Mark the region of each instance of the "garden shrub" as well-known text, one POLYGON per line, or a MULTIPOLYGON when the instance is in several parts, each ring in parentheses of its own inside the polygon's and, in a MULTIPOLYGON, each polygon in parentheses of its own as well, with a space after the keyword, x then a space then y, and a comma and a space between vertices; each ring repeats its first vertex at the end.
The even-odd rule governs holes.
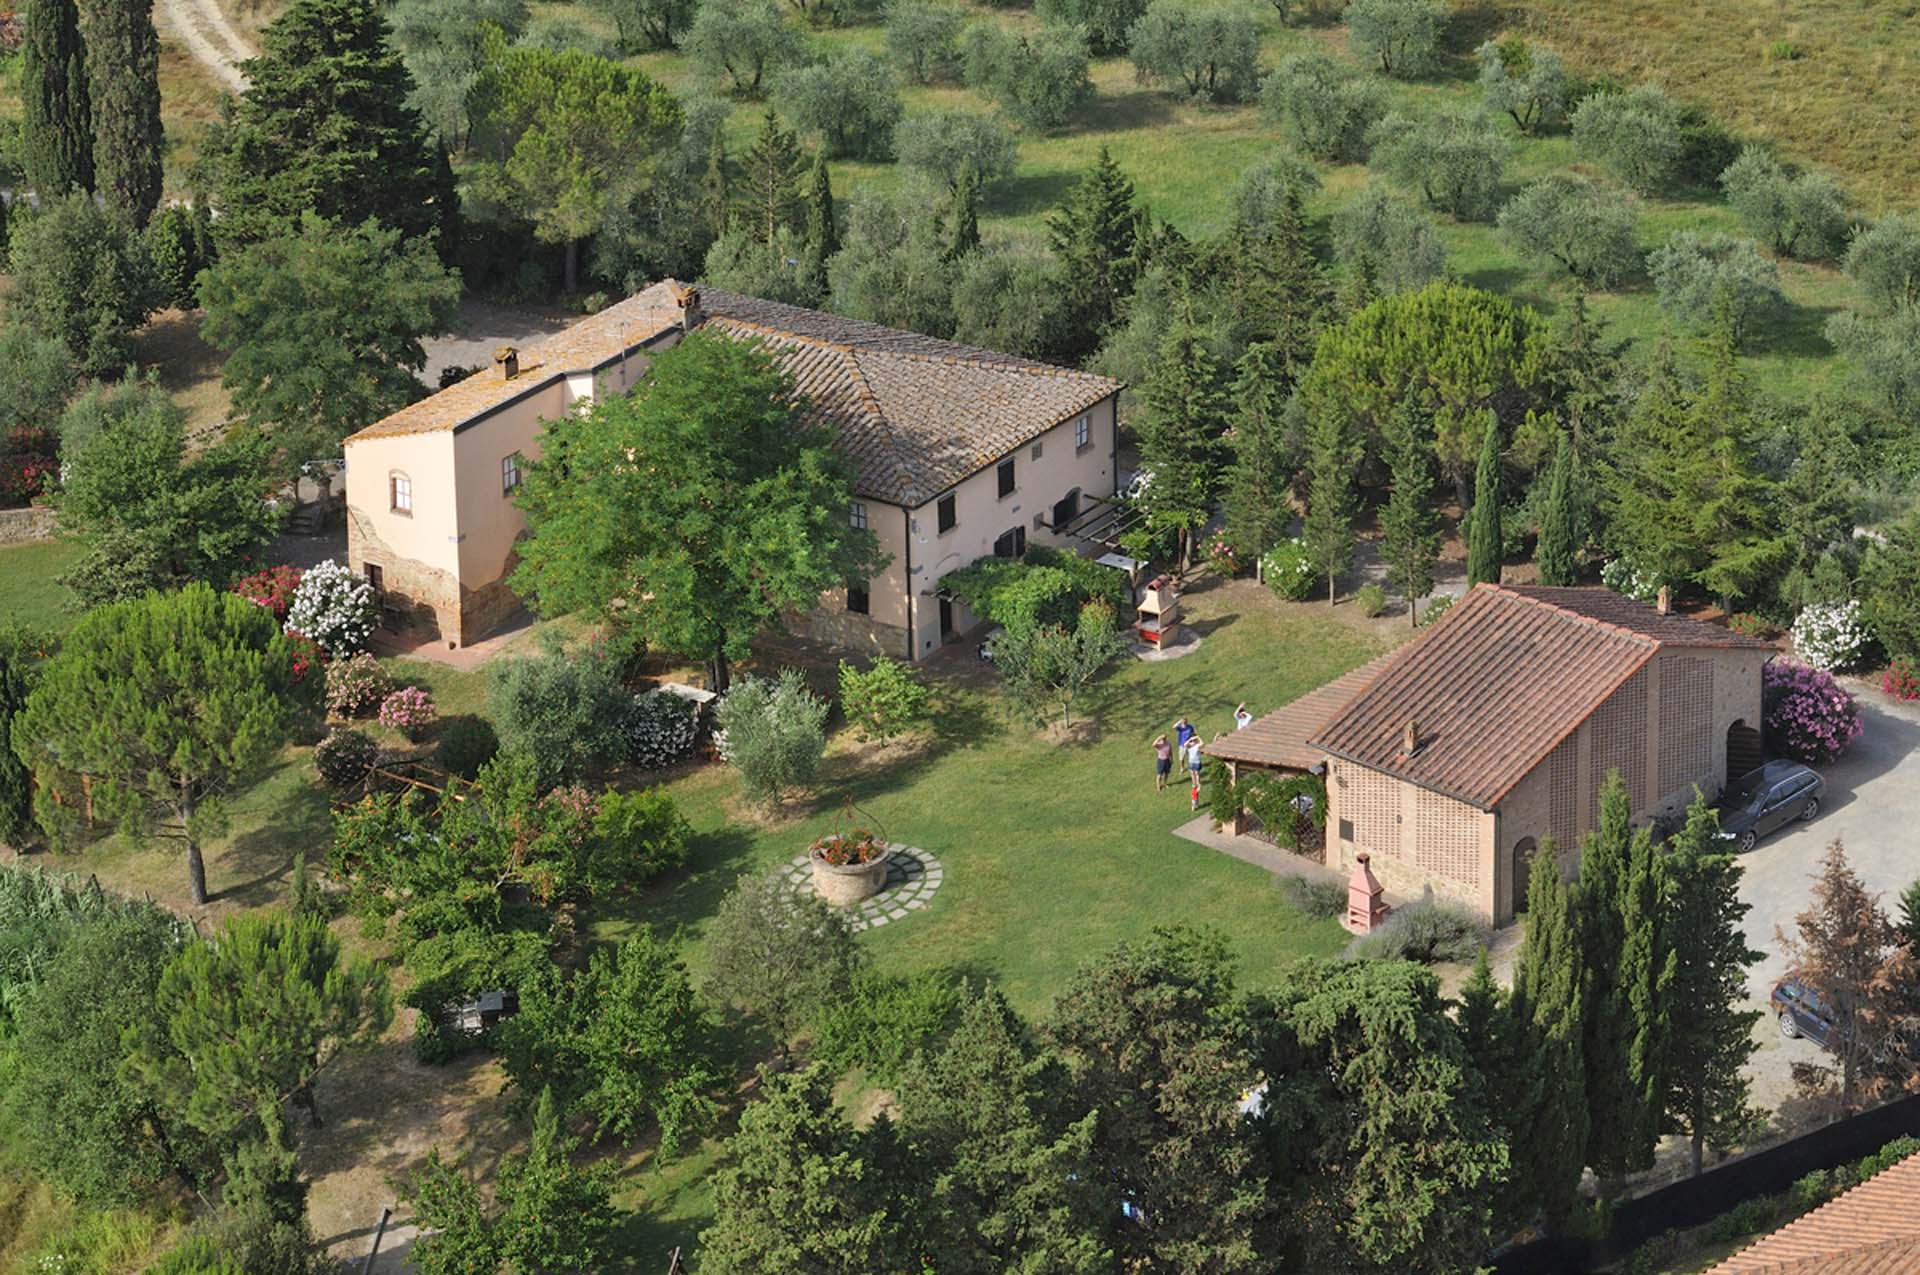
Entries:
POLYGON ((1604 587, 1638 601, 1654 602, 1662 583, 1653 572, 1639 567, 1623 554, 1609 560, 1602 566, 1601 579, 1604 587))
POLYGON ((234 582, 230 591, 269 610, 277 623, 284 623, 295 592, 304 574, 299 568, 283 564, 264 569, 244 576, 234 582))
POLYGON ((1253 772, 1243 776, 1237 787, 1240 804, 1261 824, 1262 830, 1279 845, 1290 850, 1301 849, 1308 833, 1324 828, 1328 802, 1324 781, 1317 776, 1306 774, 1278 778, 1253 772))
POLYGON ((1730 1242, 1770 1228, 1779 1213, 1779 1205, 1775 1197, 1763 1196, 1747 1200, 1715 1219, 1708 1229, 1709 1238, 1718 1243, 1730 1242))
POLYGON ((549 788, 615 762, 627 752, 624 728, 633 697, 619 684, 615 661, 598 645, 570 652, 555 641, 548 641, 539 653, 495 661, 489 676, 489 706, 503 752, 520 752, 532 758, 541 788, 549 788))
POLYGON ((1779 629, 1764 617, 1750 612, 1738 612, 1728 617, 1727 625, 1730 630, 1741 635, 1766 640, 1776 636, 1779 629))
POLYGON ((315 640, 332 660, 364 649, 377 623, 377 604, 370 584, 341 563, 328 560, 306 571, 295 589, 285 617, 285 626, 315 640))
POLYGON ((1867 623, 1883 647, 1893 657, 1920 662, 1920 514, 1913 514, 1887 530, 1885 540, 1870 546, 1860 567, 1860 581, 1867 623))
POLYGON ((377 718, 383 726, 398 731, 411 741, 418 742, 429 734, 437 718, 436 708, 431 692, 418 686, 406 686, 391 692, 381 702, 377 718))
POLYGON ((1268 551, 1261 563, 1263 581, 1277 596, 1290 601, 1303 601, 1312 595, 1317 578, 1313 562, 1303 540, 1295 538, 1282 541, 1268 551))
POLYGON ((440 765, 451 774, 469 780, 477 776, 481 768, 498 753, 499 743, 492 725, 483 718, 472 715, 460 715, 446 720, 441 731, 436 757, 440 765))
POLYGON ((1419 616, 1419 623, 1424 626, 1431 626, 1444 616, 1457 600, 1453 595, 1449 594, 1430 595, 1425 601, 1424 607, 1419 616))
POLYGON ((813 1026, 815 1056, 841 1074, 856 1066, 864 1067, 871 1083, 889 1084, 896 1080, 911 1057, 942 1039, 957 1020, 964 996, 960 984, 944 971, 929 971, 904 978, 868 970, 853 979, 842 995, 829 997, 818 1007, 813 1026))
POLYGON ((1275 874, 1274 882, 1276 887, 1293 907, 1308 919, 1332 919, 1345 914, 1348 902, 1348 889, 1342 882, 1275 874))
POLYGON ((1795 657, 1814 669, 1846 671, 1858 667, 1865 657, 1870 637, 1861 617, 1860 603, 1850 600, 1845 602, 1807 606, 1796 619, 1791 630, 1795 657))
POLYGON ((1435 899, 1423 899, 1398 908, 1372 933, 1355 938, 1345 951, 1346 959, 1387 960, 1409 960, 1424 964, 1472 961, 1484 947, 1484 934, 1477 916, 1459 904, 1435 899))
POLYGON ((606 791, 598 800, 590 827, 593 843, 588 873, 597 882, 638 888, 667 870, 683 866, 687 860, 690 829, 670 795, 656 788, 630 792, 606 791))
POLYGON ((360 652, 348 658, 336 660, 326 667, 325 699, 328 711, 338 716, 352 718, 366 716, 377 710, 391 688, 390 678, 370 653, 360 652))
POLYGON ((738 680, 716 709, 716 743, 723 758, 740 772, 743 790, 750 800, 776 806, 785 792, 809 783, 816 773, 826 740, 824 725, 830 705, 812 693, 798 669, 785 669, 776 680, 746 676, 738 680))
POLYGON ((1378 584, 1362 585, 1356 592, 1355 599, 1363 615, 1369 618, 1377 618, 1385 613, 1387 606, 1387 596, 1385 590, 1378 584))
POLYGON ((697 708, 691 701, 666 691, 654 690, 634 697, 623 727, 627 743, 627 756, 639 768, 649 770, 664 768, 692 755, 697 741, 697 708))
POLYGON ((1214 532, 1205 542, 1201 551, 1203 561, 1210 572, 1224 579, 1230 579, 1240 575, 1242 568, 1242 556, 1230 537, 1223 530, 1214 532))
POLYGON ((1882 689, 1884 693, 1904 701, 1920 700, 1920 673, 1912 662, 1902 659, 1894 661, 1882 678, 1882 689))
POLYGON ((929 692, 907 665, 885 656, 878 656, 865 672, 843 660, 838 667, 839 689, 842 711, 862 739, 883 742, 926 722, 929 716, 929 692))
POLYGON ((314 747, 314 764, 323 781, 333 788, 344 789, 363 782, 377 757, 377 750, 371 739, 361 732, 350 729, 340 729, 330 733, 314 747))
POLYGON ((1798 761, 1814 764, 1830 762, 1839 758, 1864 729, 1853 697, 1837 685, 1831 673, 1775 659, 1763 668, 1764 731, 1769 742, 1781 751, 1798 761))
POLYGON ((975 613, 1009 629, 1046 625, 1073 625, 1084 603, 1099 599, 1119 610, 1129 605, 1124 575, 1068 552, 1036 546, 1022 559, 986 558, 942 578, 947 591, 975 613))

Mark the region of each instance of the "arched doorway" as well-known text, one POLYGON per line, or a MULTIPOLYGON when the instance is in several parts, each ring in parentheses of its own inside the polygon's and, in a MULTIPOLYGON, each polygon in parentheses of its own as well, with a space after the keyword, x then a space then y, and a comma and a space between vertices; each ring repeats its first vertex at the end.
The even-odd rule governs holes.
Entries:
POLYGON ((1529 872, 1538 848, 1536 839, 1530 836, 1521 839, 1513 848, 1511 870, 1509 875, 1511 892, 1510 907, 1511 914, 1517 918, 1527 911, 1529 872))
POLYGON ((1726 772, 1722 783, 1730 783, 1763 764, 1761 732, 1738 719, 1728 727, 1726 738, 1726 772))

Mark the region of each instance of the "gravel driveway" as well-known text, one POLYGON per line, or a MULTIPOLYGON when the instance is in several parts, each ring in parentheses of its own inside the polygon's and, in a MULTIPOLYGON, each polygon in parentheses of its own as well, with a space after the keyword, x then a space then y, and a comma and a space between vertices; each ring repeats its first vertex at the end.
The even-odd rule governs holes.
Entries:
MULTIPOLYGON (((1877 686, 1855 681, 1847 686, 1858 698, 1866 730, 1840 762, 1819 769, 1828 781, 1821 814, 1810 824, 1796 824, 1772 836, 1741 860, 1745 870, 1740 895, 1752 908, 1745 923, 1749 942, 1766 957, 1752 969, 1748 988, 1755 1004, 1764 1009, 1772 983, 1785 971, 1786 959, 1774 931, 1794 932, 1796 916, 1808 906, 1811 881, 1824 848, 1836 837, 1844 842, 1849 861, 1870 890, 1882 894, 1882 905, 1898 920, 1898 894, 1920 874, 1920 705, 1900 703, 1882 694, 1877 686)), ((1772 1108, 1791 1091, 1790 1062, 1819 1060, 1823 1052, 1807 1041, 1783 1041, 1770 1018, 1757 1027, 1763 1043, 1751 1064, 1757 1098, 1772 1108)))

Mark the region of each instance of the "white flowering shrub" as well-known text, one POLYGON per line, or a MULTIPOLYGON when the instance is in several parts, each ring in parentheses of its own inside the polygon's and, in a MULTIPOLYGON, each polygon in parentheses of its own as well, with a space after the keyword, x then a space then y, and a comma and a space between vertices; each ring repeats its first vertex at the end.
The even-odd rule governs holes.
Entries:
POLYGON ((1602 568, 1601 579, 1606 588, 1641 602, 1651 602, 1656 599, 1661 582, 1653 572, 1640 568, 1623 555, 1608 561, 1602 568))
POLYGON ((342 563, 326 561, 305 572, 294 592, 285 623, 286 630, 303 634, 318 643, 331 660, 365 648, 377 621, 377 605, 371 586, 342 563))
POLYGON ((690 701, 672 693, 656 690, 635 697, 623 726, 631 762, 641 769, 660 769, 692 755, 696 740, 696 708, 690 701))
POLYGON ((1851 600, 1843 603, 1817 604, 1805 608, 1796 619, 1791 631, 1795 654, 1805 665, 1825 671, 1846 670, 1857 667, 1864 659, 1869 635, 1860 615, 1860 602, 1851 600))
POLYGON ((1293 601, 1303 601, 1312 593, 1317 576, 1317 572, 1302 540, 1297 538, 1282 541, 1274 546, 1261 561, 1261 576, 1266 585, 1280 597, 1293 601))

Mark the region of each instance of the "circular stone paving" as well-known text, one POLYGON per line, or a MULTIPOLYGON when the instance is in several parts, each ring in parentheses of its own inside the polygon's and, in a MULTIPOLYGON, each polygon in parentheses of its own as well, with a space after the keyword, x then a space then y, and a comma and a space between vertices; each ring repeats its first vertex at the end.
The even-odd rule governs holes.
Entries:
MULTIPOLYGON (((924 908, 943 880, 944 870, 940 860, 928 850, 893 843, 884 886, 880 892, 847 910, 852 929, 856 932, 879 927, 904 918, 911 912, 924 908)), ((795 892, 813 890, 810 857, 802 853, 781 874, 795 892)))

